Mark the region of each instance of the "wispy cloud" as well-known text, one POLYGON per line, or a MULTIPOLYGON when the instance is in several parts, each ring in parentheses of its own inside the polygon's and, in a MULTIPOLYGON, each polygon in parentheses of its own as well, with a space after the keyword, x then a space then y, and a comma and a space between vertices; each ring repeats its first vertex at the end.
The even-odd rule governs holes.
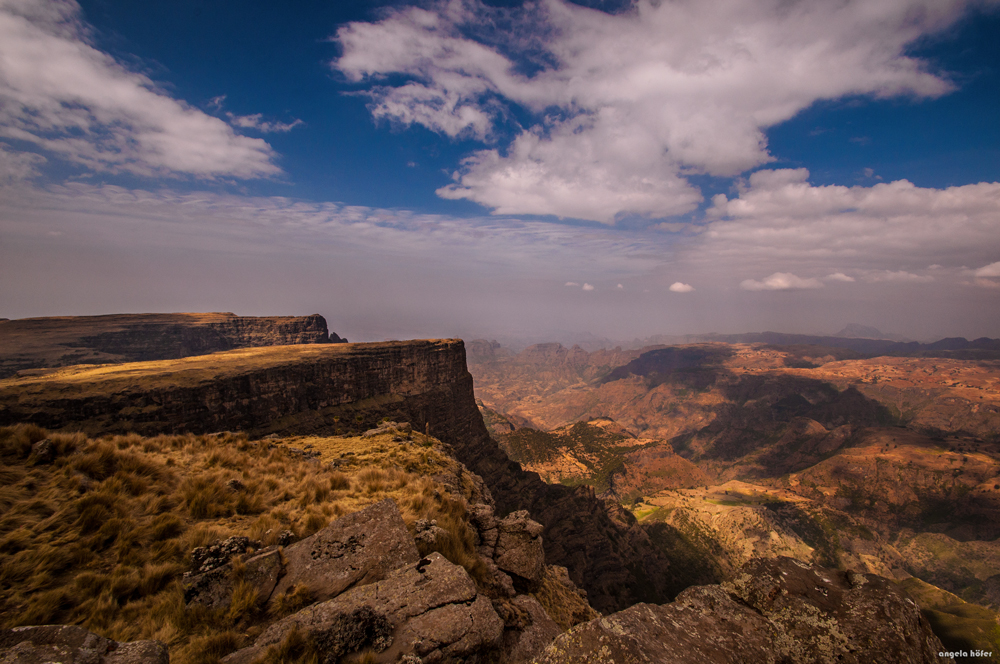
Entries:
POLYGON ((264 140, 237 135, 226 123, 168 95, 144 74, 133 72, 91 44, 77 3, 70 0, 0 0, 0 138, 26 142, 45 152, 96 171, 129 172, 141 175, 188 175, 205 178, 258 178, 280 174, 271 148, 264 140))
POLYGON ((838 272, 830 274, 823 278, 828 281, 833 281, 847 283, 852 283, 856 281, 854 278, 847 275, 841 272, 838 272))
POLYGON ((241 116, 226 112, 231 125, 242 128, 249 129, 254 129, 263 133, 285 133, 300 125, 304 124, 302 120, 297 119, 290 123, 284 123, 273 121, 263 121, 263 114, 256 114, 241 116))
POLYGON ((791 273, 777 272, 760 281, 749 279, 745 280, 740 283, 740 289, 751 291, 786 290, 811 289, 823 288, 823 284, 820 280, 813 278, 801 278, 791 273))
POLYGON ((959 19, 968 3, 961 1, 900 0, 889 3, 848 3, 826 0, 789 5, 768 0, 719 0, 715 2, 661 2, 638 0, 631 10, 613 16, 561 0, 544 0, 514 8, 493 8, 478 0, 440 0, 427 5, 393 10, 377 23, 350 23, 335 34, 344 54, 331 65, 354 81, 367 83, 373 116, 406 125, 418 124, 447 136, 501 141, 515 106, 533 115, 530 126, 516 129, 511 144, 471 154, 454 174, 455 183, 438 190, 439 196, 474 200, 501 214, 530 213, 582 218, 610 223, 625 212, 656 217, 687 213, 701 202, 700 191, 686 180, 689 172, 731 177, 771 160, 763 130, 792 117, 818 100, 854 95, 934 97, 951 91, 952 83, 930 72, 922 61, 906 54, 906 45, 959 19))

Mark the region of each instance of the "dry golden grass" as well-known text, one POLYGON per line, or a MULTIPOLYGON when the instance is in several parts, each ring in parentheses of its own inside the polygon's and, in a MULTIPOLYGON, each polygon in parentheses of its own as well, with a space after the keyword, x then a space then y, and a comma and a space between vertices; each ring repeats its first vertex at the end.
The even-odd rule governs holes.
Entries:
POLYGON ((547 573, 540 588, 531 595, 543 606, 548 615, 565 631, 578 624, 598 618, 600 614, 591 607, 584 599, 561 583, 552 575, 547 573))
MULTIPOLYGON (((459 465, 438 441, 418 434, 403 442, 392 442, 393 433, 369 438, 298 438, 251 441, 241 434, 159 436, 150 438, 130 435, 91 439, 81 434, 53 434, 29 425, 0 428, 0 624, 5 627, 33 624, 79 624, 113 640, 158 639, 169 645, 172 663, 207 663, 251 641, 266 622, 309 603, 308 589, 295 589, 277 601, 271 613, 264 612, 251 588, 237 579, 230 609, 215 611, 184 605, 180 575, 190 567, 189 550, 232 535, 246 535, 272 545, 284 529, 304 538, 327 525, 333 519, 389 497, 397 503, 411 532, 416 519, 434 519, 449 533, 436 549, 480 579, 484 571, 474 548, 465 508, 472 488, 456 496, 432 477, 442 474, 459 475, 459 465), (31 445, 47 437, 59 451, 54 463, 44 465, 31 456, 31 445), (320 454, 316 460, 291 450, 307 448, 320 454)), ((310 661, 307 649, 282 661, 310 661)))

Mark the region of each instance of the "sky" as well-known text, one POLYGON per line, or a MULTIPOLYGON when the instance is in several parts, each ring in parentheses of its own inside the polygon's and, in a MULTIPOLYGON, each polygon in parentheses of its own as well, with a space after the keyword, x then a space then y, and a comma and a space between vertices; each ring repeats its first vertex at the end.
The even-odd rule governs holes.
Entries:
POLYGON ((1000 337, 1000 0, 452 0, 237 1, 0 0, 0 317, 227 310, 244 315, 325 315, 333 331, 354 341, 430 337, 572 340, 589 335, 621 341, 653 335, 765 331, 830 334, 853 322, 914 339, 1000 337))

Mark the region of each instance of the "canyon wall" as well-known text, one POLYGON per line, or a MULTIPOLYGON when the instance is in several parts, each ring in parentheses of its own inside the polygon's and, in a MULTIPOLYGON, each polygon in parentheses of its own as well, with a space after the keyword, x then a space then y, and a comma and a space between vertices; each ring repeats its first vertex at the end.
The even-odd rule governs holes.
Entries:
POLYGON ((339 342, 344 340, 328 331, 326 320, 318 314, 298 317, 245 317, 227 313, 179 313, 175 314, 123 314, 96 316, 32 318, 15 320, 0 320, 0 377, 12 376, 19 370, 67 366, 75 364, 96 364, 171 359, 248 347, 339 342))
POLYGON ((51 429, 81 430, 93 435, 134 431, 143 434, 240 430, 256 435, 328 435, 368 429, 384 417, 407 422, 452 446, 456 457, 487 482, 501 514, 525 508, 542 524, 547 563, 568 567, 574 582, 588 591, 591 604, 602 612, 615 611, 640 601, 667 602, 675 585, 669 563, 628 513, 616 506, 606 506, 589 488, 549 485, 509 460, 490 438, 474 399, 472 377, 467 370, 464 343, 458 339, 360 344, 309 345, 243 349, 175 360, 61 369, 0 380, 0 425, 29 422, 51 429))

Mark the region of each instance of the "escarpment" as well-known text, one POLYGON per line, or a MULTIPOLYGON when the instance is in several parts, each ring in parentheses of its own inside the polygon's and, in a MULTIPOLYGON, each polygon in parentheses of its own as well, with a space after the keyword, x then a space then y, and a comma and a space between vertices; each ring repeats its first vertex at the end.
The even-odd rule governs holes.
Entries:
POLYGON ((244 349, 176 360, 93 367, 73 367, 35 376, 24 376, 0 380, 0 424, 31 423, 51 429, 78 430, 91 434, 136 432, 145 435, 182 432, 245 431, 253 435, 337 434, 368 429, 384 418, 405 421, 452 446, 456 458, 485 479, 501 515, 524 509, 543 525, 546 563, 568 567, 572 580, 587 591, 592 605, 602 611, 615 611, 639 601, 667 601, 672 585, 670 563, 624 510, 610 511, 591 489, 548 485, 507 458, 489 436, 475 402, 472 377, 466 369, 464 344, 460 339, 359 344, 313 345, 244 349))
POLYGON ((77 364, 95 364, 172 359, 248 347, 325 343, 346 341, 328 330, 326 320, 321 315, 256 317, 237 316, 231 313, 178 313, 174 314, 121 314, 94 316, 33 318, 14 320, 0 320, 0 377, 12 376, 19 370, 67 366, 77 364))

